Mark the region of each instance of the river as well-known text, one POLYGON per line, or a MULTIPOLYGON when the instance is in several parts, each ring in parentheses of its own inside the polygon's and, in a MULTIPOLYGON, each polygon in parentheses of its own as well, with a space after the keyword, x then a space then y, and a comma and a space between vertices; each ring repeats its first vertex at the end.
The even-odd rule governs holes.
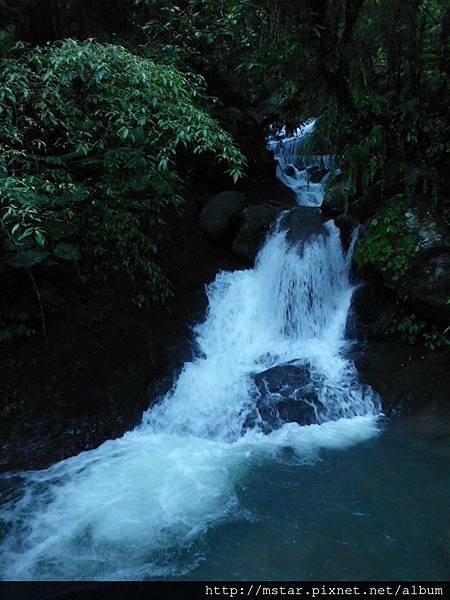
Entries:
MULTIPOLYGON (((280 216, 259 252, 254 269, 220 273, 208 289, 208 309, 204 321, 194 327, 196 357, 185 364, 172 389, 149 408, 138 427, 119 438, 39 471, 4 474, 1 480, 2 497, 0 558, 5 579, 141 579, 168 578, 273 579, 444 578, 446 574, 445 484, 450 478, 444 458, 433 453, 399 425, 383 418, 381 398, 361 381, 350 357, 353 340, 346 338, 346 324, 355 287, 350 274, 352 243, 345 253, 336 224, 319 217, 324 181, 311 184, 303 164, 288 173, 275 143, 280 177, 295 190, 300 207, 280 216)), ((281 145, 286 161, 293 146, 309 135, 309 125, 281 145)))

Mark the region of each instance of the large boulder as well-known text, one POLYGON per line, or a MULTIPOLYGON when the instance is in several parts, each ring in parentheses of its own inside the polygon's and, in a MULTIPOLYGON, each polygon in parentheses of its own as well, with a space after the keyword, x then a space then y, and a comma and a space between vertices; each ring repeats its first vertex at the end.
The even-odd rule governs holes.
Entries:
POLYGON ((382 340, 386 338, 390 325, 395 317, 397 304, 395 296, 392 290, 382 285, 380 279, 358 286, 353 295, 346 327, 346 337, 365 341, 382 340))
POLYGON ((281 228, 287 231, 287 239, 294 244, 302 243, 310 238, 314 236, 326 236, 330 234, 324 224, 325 218, 320 208, 299 206, 292 209, 283 216, 280 221, 281 228))
POLYGON ((323 406, 318 398, 316 387, 311 380, 311 372, 309 364, 297 364, 287 363, 270 368, 253 376, 254 381, 257 392, 256 406, 258 414, 257 419, 263 431, 267 433, 280 427, 283 423, 294 422, 303 425, 308 425, 319 422, 319 413, 323 406))
POLYGON ((283 173, 285 176, 290 177, 295 177, 297 172, 295 166, 293 165, 286 165, 284 168, 283 173))
POLYGON ((450 228, 441 218, 429 211, 423 211, 410 209, 405 214, 405 220, 407 228, 418 237, 414 255, 411 261, 411 266, 406 275, 400 282, 399 287, 401 292, 409 296, 419 312, 425 316, 429 316, 446 324, 450 323, 450 228))
POLYGON ((395 292, 397 296, 425 321, 434 321, 445 326, 450 323, 450 227, 442 211, 431 208, 429 198, 409 198, 402 194, 398 194, 390 199, 362 228, 354 258, 360 273, 370 279, 376 279, 395 292))
POLYGON ((449 396, 450 382, 450 354, 444 351, 440 352, 431 352, 420 346, 406 344, 398 341, 373 339, 367 342, 364 349, 356 359, 356 365, 362 380, 378 392, 382 400, 383 410, 387 415, 412 414, 416 413, 427 405, 440 414, 449 414, 450 400, 449 396))
POLYGON ((423 206, 417 206, 406 210, 403 216, 404 226, 415 239, 416 243, 413 254, 409 258, 409 267, 399 279, 395 279, 389 268, 382 273, 385 280, 395 291, 405 297, 417 312, 426 320, 434 320, 446 325, 450 323, 450 228, 441 216, 423 206))
POLYGON ((342 244, 345 250, 348 250, 351 242, 353 233, 360 224, 358 220, 350 214, 346 213, 340 213, 335 219, 335 225, 339 228, 342 244))
POLYGON ((241 224, 232 246, 232 249, 235 254, 250 261, 254 259, 272 224, 278 215, 285 207, 275 202, 268 201, 258 205, 250 206, 243 211, 241 215, 241 224))
POLYGON ((348 190, 344 181, 332 179, 326 186, 322 207, 323 212, 328 216, 334 218, 346 211, 347 207, 348 190))
POLYGON ((201 213, 200 218, 200 225, 206 236, 210 239, 218 239, 232 231, 239 221, 239 215, 242 210, 247 204, 246 196, 242 192, 236 191, 225 191, 216 195, 206 204, 201 213))

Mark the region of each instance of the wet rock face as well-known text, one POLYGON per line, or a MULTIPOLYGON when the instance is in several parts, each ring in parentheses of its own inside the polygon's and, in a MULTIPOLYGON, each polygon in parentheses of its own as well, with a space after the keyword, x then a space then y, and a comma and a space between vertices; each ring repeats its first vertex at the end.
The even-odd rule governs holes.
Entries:
POLYGON ((343 213, 336 217, 335 221, 335 225, 339 228, 340 231, 341 241, 346 252, 349 248, 353 233, 356 227, 360 225, 359 221, 355 218, 348 214, 343 213))
POLYGON ((326 188, 322 205, 323 212, 329 217, 334 218, 346 211, 347 205, 347 191, 345 187, 345 183, 339 180, 333 180, 326 188))
POLYGON ((200 226, 207 237, 212 240, 221 238, 231 231, 238 224, 240 212, 244 209, 247 204, 246 196, 242 192, 236 191, 225 191, 218 194, 211 199, 202 210, 200 217, 200 226))
POLYGON ((431 318, 444 324, 450 323, 450 306, 448 303, 450 296, 450 253, 446 252, 435 256, 424 257, 419 254, 414 261, 414 265, 401 285, 401 289, 411 297, 413 305, 419 313, 426 317, 431 318))
POLYGON ((256 407, 258 413, 248 425, 253 426, 258 422, 265 433, 275 430, 287 422, 295 422, 301 425, 309 425, 318 422, 318 413, 323 406, 318 398, 317 391, 311 380, 311 373, 309 365, 284 364, 273 367, 253 376, 257 394, 256 407))
POLYGON ((365 345, 360 354, 356 359, 356 365, 363 381, 368 384, 379 393, 382 400, 383 410, 388 416, 404 414, 415 414, 427 406, 438 414, 449 415, 450 399, 450 354, 446 352, 430 352, 422 347, 409 345, 393 340, 369 340, 365 345))
POLYGON ((384 413, 389 416, 395 415, 416 414, 427 407, 437 415, 449 414, 450 400, 450 353, 443 351, 431 351, 419 344, 411 345, 398 340, 395 336, 386 337, 385 328, 395 315, 397 305, 394 293, 378 285, 368 285, 357 289, 353 298, 350 318, 348 322, 350 331, 345 332, 347 336, 360 340, 352 349, 352 355, 362 381, 372 387, 380 396, 384 413))
POLYGON ((254 260, 257 253, 264 240, 267 233, 279 214, 284 208, 278 203, 268 201, 268 202, 246 208, 241 215, 241 224, 232 246, 232 249, 235 254, 250 261, 254 260))
MULTIPOLYGON (((252 261, 263 243, 268 232, 275 222, 278 216, 286 210, 286 205, 271 201, 265 203, 248 207, 241 213, 241 225, 232 246, 233 252, 237 255, 252 261)), ((328 236, 328 231, 324 224, 325 218, 318 207, 301 207, 297 206, 281 217, 280 225, 287 233, 287 239, 294 245, 304 242, 312 236, 328 236)))
POLYGON ((293 243, 304 242, 312 236, 327 236, 330 234, 324 224, 325 220, 320 208, 299 206, 292 210, 281 218, 280 226, 287 231, 287 239, 293 243))
POLYGON ((405 224, 411 232, 416 234, 418 240, 411 266, 407 274, 400 283, 400 290, 411 298, 417 310, 425 316, 446 324, 450 323, 450 306, 448 302, 450 295, 450 229, 444 220, 431 213, 431 211, 410 210, 405 213, 405 224))

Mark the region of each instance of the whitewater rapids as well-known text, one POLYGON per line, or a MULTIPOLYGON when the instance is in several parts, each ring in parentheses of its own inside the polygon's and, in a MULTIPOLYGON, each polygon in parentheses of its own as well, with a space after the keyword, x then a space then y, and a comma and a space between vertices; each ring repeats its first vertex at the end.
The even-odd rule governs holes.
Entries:
POLYGON ((0 551, 4 579, 119 580, 178 576, 190 571, 202 557, 187 562, 179 559, 179 553, 207 530, 225 521, 253 518, 240 508, 237 491, 255 465, 271 460, 309 463, 318 460, 322 449, 341 450, 377 434, 380 406, 377 394, 359 382, 354 364, 346 358, 345 327, 354 288, 349 279, 350 257, 343 250, 338 230, 331 220, 325 224, 326 235, 312 236, 300 246, 290 243, 281 225, 274 227, 259 254, 254 269, 220 273, 207 290, 209 305, 204 322, 195 326, 196 358, 185 364, 171 391, 146 412, 140 425, 120 438, 103 443, 100 447, 58 463, 43 471, 6 474, 2 482, 8 496, 1 513, 3 536, 0 551), (318 424, 304 426, 290 422, 265 435, 257 421, 249 428, 249 416, 255 412, 254 374, 290 361, 307 361, 323 383, 318 394, 324 409, 318 424))

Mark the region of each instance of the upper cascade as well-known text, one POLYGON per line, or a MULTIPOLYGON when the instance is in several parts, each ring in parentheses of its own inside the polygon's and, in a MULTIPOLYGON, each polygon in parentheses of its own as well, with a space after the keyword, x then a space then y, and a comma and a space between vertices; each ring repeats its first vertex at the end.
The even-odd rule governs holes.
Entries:
POLYGON ((315 151, 313 134, 315 129, 316 119, 310 119, 296 130, 292 135, 288 135, 285 128, 272 133, 268 139, 268 148, 274 153, 274 157, 277 164, 277 177, 285 185, 293 190, 296 195, 297 203, 301 206, 311 206, 320 207, 323 201, 325 187, 329 172, 333 168, 334 160, 332 155, 322 154, 315 151))

